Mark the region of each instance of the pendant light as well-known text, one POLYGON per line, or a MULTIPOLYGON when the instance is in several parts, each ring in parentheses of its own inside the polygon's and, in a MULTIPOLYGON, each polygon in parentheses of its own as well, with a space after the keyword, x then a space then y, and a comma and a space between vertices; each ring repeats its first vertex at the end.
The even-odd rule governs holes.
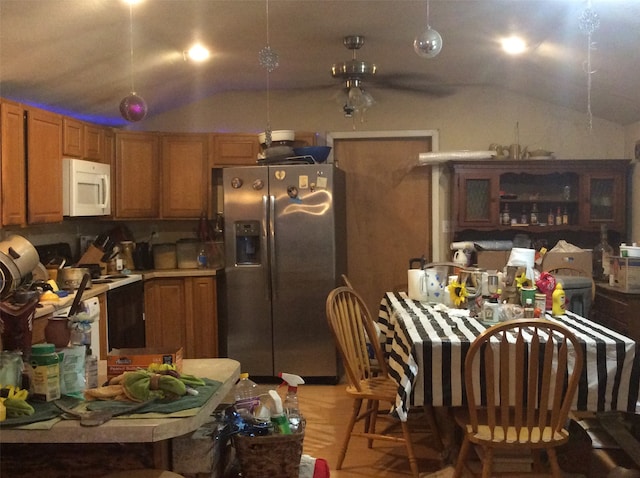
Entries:
POLYGON ((413 45, 415 51, 420 57, 429 59, 438 55, 442 48, 443 43, 441 35, 434 29, 432 29, 429 23, 429 0, 427 0, 427 24, 426 28, 422 33, 415 37, 413 45))
POLYGON ((134 67, 133 52, 133 26, 132 3, 129 4, 130 34, 130 61, 131 83, 131 93, 120 101, 120 113, 124 119, 130 122, 138 122, 145 118, 147 114, 147 104, 143 98, 136 94, 134 86, 133 71, 134 67))

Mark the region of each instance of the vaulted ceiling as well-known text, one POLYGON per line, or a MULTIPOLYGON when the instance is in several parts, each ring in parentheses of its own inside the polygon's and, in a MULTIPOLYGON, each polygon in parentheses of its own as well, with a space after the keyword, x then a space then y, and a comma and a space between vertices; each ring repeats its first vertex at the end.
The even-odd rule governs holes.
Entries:
POLYGON ((133 7, 133 37, 130 33, 129 7, 118 0, 0 0, 0 96, 43 106, 71 115, 105 124, 123 124, 117 105, 131 90, 131 39, 133 43, 133 79, 136 92, 149 103, 151 115, 230 90, 265 90, 267 72, 258 62, 258 53, 268 42, 279 57, 279 67, 269 75, 270 88, 284 90, 341 89, 341 83, 330 75, 331 64, 352 58, 342 43, 344 35, 363 34, 366 44, 357 52, 357 58, 375 62, 379 73, 364 86, 374 95, 377 88, 391 88, 426 97, 451 95, 468 85, 489 85, 586 112, 589 105, 594 115, 623 125, 640 121, 640 0, 430 0, 429 24, 443 36, 443 51, 433 59, 422 59, 413 51, 413 38, 427 27, 427 0, 155 0, 146 0, 133 7), (497 40, 512 33, 524 35, 531 48, 521 57, 506 57, 501 51, 497 40), (580 16, 590 4, 600 23, 592 32, 591 75, 587 75, 588 39, 580 16), (210 47, 213 56, 204 64, 194 64, 184 59, 183 53, 195 39, 210 47))

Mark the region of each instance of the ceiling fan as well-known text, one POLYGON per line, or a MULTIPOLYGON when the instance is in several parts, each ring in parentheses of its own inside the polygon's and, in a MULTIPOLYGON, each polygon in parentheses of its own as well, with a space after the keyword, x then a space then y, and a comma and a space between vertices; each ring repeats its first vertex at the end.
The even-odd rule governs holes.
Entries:
POLYGON ((353 52, 351 60, 336 63, 332 66, 331 71, 333 77, 338 78, 344 81, 347 95, 343 108, 346 117, 350 117, 356 112, 363 112, 375 103, 373 98, 363 87, 363 81, 372 77, 376 74, 377 67, 373 63, 356 59, 356 51, 364 45, 364 36, 360 35, 349 35, 344 37, 343 42, 346 48, 353 52))
POLYGON ((331 69, 332 77, 344 82, 344 93, 341 97, 342 107, 346 117, 351 117, 355 113, 362 113, 375 103, 373 97, 365 87, 365 83, 374 87, 418 93, 438 97, 445 97, 454 93, 453 87, 446 85, 438 85, 434 78, 429 79, 427 74, 422 73, 408 74, 400 74, 388 73, 384 75, 380 75, 375 64, 371 62, 358 59, 355 53, 364 45, 365 37, 361 35, 348 35, 343 38, 343 44, 347 49, 352 51, 352 59, 347 61, 334 63, 331 69))

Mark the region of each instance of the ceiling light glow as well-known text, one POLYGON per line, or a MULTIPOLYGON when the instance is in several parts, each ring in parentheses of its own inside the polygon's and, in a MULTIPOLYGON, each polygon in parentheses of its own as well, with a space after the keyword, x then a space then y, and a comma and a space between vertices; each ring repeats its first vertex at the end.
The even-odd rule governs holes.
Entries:
POLYGON ((512 37, 505 38, 501 40, 502 50, 511 55, 516 55, 521 54, 525 52, 527 47, 525 41, 521 37, 515 36, 510 36, 512 37))
POLYGON ((201 62, 206 60, 209 58, 210 54, 209 50, 200 44, 196 44, 190 48, 187 53, 188 57, 192 60, 197 62, 201 62))

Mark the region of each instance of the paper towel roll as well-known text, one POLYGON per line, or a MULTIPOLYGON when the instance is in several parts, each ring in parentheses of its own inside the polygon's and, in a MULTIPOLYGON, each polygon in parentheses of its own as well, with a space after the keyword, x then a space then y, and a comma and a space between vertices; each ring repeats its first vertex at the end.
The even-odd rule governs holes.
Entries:
POLYGON ((424 302, 428 301, 427 275, 425 270, 419 269, 408 269, 408 297, 413 300, 424 301, 424 302))
POLYGON ((508 266, 524 266, 526 269, 526 275, 528 279, 533 280, 534 278, 534 272, 533 272, 535 260, 535 249, 517 248, 513 247, 511 251, 510 256, 507 263, 508 266))

